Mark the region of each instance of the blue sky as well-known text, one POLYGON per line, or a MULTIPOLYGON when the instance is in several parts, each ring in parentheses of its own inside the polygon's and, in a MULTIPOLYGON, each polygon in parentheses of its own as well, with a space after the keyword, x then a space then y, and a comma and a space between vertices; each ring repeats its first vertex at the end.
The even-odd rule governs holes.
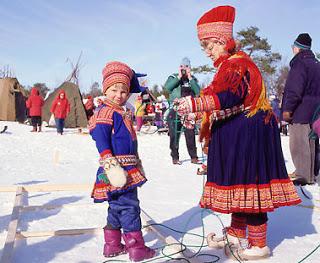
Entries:
POLYGON ((287 64, 292 57, 291 50, 291 45, 299 33, 308 32, 313 38, 313 50, 320 52, 320 39, 319 35, 320 21, 320 1, 316 0, 299 1, 295 0, 252 0, 230 1, 186 0, 81 0, 0 0, 0 69, 5 65, 10 65, 20 82, 24 85, 31 85, 37 82, 45 82, 48 87, 53 89, 62 83, 71 71, 70 63, 66 62, 68 57, 75 63, 81 51, 83 52, 82 61, 83 66, 80 72, 80 87, 84 92, 95 81, 101 82, 101 71, 106 62, 114 60, 122 61, 126 63, 138 72, 144 72, 148 74, 148 83, 150 87, 155 84, 163 84, 170 74, 177 71, 181 59, 185 56, 189 57, 193 66, 212 63, 201 51, 196 32, 196 23, 203 13, 216 6, 229 4, 236 7, 236 18, 234 26, 234 33, 250 26, 257 26, 260 30, 260 35, 267 38, 273 50, 283 55, 283 64, 287 64))

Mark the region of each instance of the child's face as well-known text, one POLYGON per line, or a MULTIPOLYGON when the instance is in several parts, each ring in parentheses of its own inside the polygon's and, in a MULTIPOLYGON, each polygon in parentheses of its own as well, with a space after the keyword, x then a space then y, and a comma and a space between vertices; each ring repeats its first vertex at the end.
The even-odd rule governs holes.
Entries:
POLYGON ((105 93, 106 98, 111 101, 115 103, 120 106, 123 106, 127 100, 129 95, 128 88, 125 84, 121 83, 116 83, 108 88, 105 93))

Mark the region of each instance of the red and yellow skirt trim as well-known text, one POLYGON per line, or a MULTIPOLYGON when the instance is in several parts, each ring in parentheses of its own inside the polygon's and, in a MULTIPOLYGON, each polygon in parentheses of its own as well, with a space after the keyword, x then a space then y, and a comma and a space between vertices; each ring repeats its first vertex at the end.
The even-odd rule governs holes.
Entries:
POLYGON ((301 200, 298 195, 294 186, 290 179, 274 179, 268 184, 232 185, 234 186, 220 186, 214 183, 208 182, 205 185, 202 197, 200 201, 200 206, 221 213, 233 213, 237 212, 254 213, 261 213, 274 211, 274 209, 280 207, 300 204, 301 200))
POLYGON ((95 201, 104 201, 108 200, 108 193, 110 192, 119 191, 119 192, 127 190, 128 188, 132 188, 132 187, 141 185, 146 182, 146 180, 145 176, 141 173, 139 169, 135 168, 128 171, 127 182, 125 186, 123 187, 115 187, 110 184, 105 184, 104 182, 100 181, 99 183, 95 183, 92 192, 91 197, 95 199, 95 201))

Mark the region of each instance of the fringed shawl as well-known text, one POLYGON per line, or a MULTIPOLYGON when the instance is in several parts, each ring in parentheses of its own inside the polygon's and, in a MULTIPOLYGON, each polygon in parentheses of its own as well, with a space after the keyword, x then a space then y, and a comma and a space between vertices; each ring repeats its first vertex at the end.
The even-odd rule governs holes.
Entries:
MULTIPOLYGON (((203 95, 211 95, 220 93, 228 90, 237 94, 245 92, 241 89, 247 88, 247 94, 244 99, 244 107, 248 112, 246 117, 253 117, 259 110, 268 111, 272 109, 266 95, 266 90, 262 76, 258 68, 249 56, 244 51, 239 51, 232 55, 221 56, 214 64, 218 69, 218 70, 211 84, 205 88, 202 92, 203 95), (243 80, 246 85, 242 85, 243 80)), ((212 112, 205 112, 201 125, 200 140, 206 139, 210 139, 210 116, 212 112)))

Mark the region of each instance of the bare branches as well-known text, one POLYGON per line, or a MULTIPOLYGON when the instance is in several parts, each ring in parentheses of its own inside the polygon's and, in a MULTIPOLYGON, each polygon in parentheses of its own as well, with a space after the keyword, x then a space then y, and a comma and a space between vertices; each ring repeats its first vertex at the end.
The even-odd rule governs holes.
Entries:
POLYGON ((71 66, 72 70, 71 74, 66 78, 66 81, 71 82, 79 86, 79 76, 80 70, 83 66, 80 62, 82 55, 82 50, 81 52, 78 59, 76 64, 74 66, 74 64, 68 57, 66 61, 67 62, 69 62, 71 66))
POLYGON ((0 78, 13 78, 15 77, 15 73, 14 72, 10 67, 9 65, 6 65, 1 68, 3 69, 0 69, 0 78))

